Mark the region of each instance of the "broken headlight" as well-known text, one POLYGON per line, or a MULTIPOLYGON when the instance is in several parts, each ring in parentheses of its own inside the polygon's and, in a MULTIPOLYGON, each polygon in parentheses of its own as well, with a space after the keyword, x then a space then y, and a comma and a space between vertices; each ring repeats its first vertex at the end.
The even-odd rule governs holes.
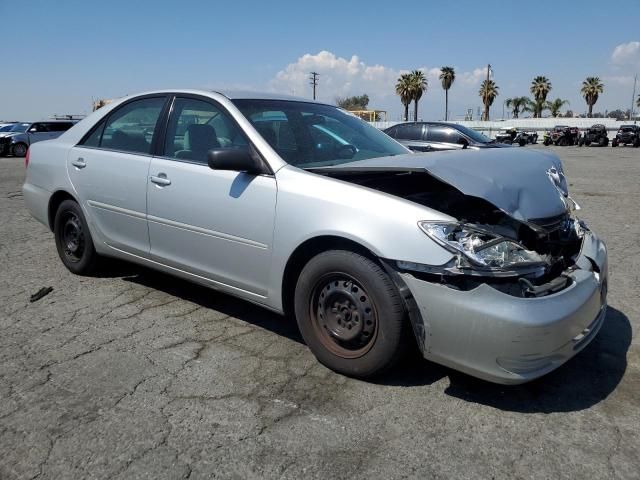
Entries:
POLYGON ((460 254, 461 266, 478 267, 492 269, 502 269, 544 263, 546 258, 534 251, 528 250, 521 244, 511 239, 503 237, 495 233, 473 226, 457 223, 434 223, 423 221, 417 225, 431 238, 448 250, 454 253, 460 254))

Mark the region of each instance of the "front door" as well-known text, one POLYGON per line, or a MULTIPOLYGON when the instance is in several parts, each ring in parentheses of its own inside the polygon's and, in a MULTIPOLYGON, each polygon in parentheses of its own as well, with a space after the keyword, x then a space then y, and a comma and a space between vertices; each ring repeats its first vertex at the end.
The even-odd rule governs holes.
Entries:
POLYGON ((150 168, 147 199, 151 257, 160 262, 216 282, 223 288, 266 296, 271 253, 277 189, 275 177, 267 175, 251 175, 240 172, 211 170, 207 163, 207 151, 216 148, 246 148, 247 141, 243 133, 222 107, 209 100, 192 97, 176 97, 168 123, 163 157, 153 157, 150 168))

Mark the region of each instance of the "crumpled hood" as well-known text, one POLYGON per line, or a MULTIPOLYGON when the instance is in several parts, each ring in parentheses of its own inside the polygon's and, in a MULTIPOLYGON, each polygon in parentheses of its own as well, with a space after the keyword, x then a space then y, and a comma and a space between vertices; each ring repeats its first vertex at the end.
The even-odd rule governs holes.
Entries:
POLYGON ((478 197, 486 200, 513 218, 524 222, 558 216, 568 212, 568 190, 560 159, 554 153, 522 149, 501 149, 497 148, 472 151, 452 151, 382 157, 346 163, 341 165, 310 169, 317 172, 328 171, 352 172, 381 171, 426 171, 431 175, 457 189, 466 195, 478 197))

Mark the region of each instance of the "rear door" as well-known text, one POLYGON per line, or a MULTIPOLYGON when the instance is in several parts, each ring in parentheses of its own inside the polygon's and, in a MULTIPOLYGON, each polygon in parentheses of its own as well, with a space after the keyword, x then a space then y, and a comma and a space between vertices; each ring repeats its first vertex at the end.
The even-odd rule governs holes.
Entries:
POLYGON ((29 127, 27 134, 29 139, 29 143, 32 144, 40 141, 47 140, 51 138, 50 132, 48 126, 46 122, 36 122, 29 127))
POLYGON ((432 146, 425 140, 424 133, 424 124, 420 123, 407 123, 398 125, 395 127, 394 138, 413 151, 422 152, 430 151, 432 146))
POLYGON ((464 146, 462 142, 465 138, 455 129, 451 127, 440 125, 429 125, 427 129, 426 139, 434 150, 447 150, 460 149, 464 146))
POLYGON ((151 163, 147 198, 149 229, 152 259, 216 282, 224 288, 266 296, 273 234, 277 188, 274 175, 253 175, 242 172, 213 170, 207 164, 207 151, 216 148, 247 148, 248 142, 240 128, 220 105, 205 97, 177 96, 173 102, 165 136, 163 157, 153 157, 151 163))
POLYGON ((67 167, 69 175, 83 208, 88 214, 89 220, 105 242, 113 248, 137 255, 147 257, 149 253, 149 238, 146 217, 146 200, 147 178, 152 155, 159 132, 159 122, 167 97, 162 95, 143 97, 126 103, 114 110, 101 122, 76 146, 70 150, 67 167))

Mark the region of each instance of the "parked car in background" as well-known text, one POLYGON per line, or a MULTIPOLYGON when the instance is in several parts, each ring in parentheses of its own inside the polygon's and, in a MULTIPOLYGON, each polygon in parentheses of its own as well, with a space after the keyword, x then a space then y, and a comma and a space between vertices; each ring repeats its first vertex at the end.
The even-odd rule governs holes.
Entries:
POLYGON ((481 133, 462 125, 442 122, 408 122, 395 125, 384 130, 384 132, 413 151, 420 152, 425 152, 445 150, 468 149, 476 150, 486 148, 494 148, 507 147, 508 145, 502 144, 490 139, 481 133))
POLYGON ((584 348, 599 331, 606 313, 607 259, 605 244, 574 215, 560 159, 552 153, 517 149, 415 154, 374 127, 334 106, 286 96, 189 90, 152 92, 128 97, 96 111, 59 139, 31 146, 23 190, 25 203, 35 218, 52 229, 61 261, 72 272, 85 275, 96 271, 101 256, 130 260, 240 297, 275 311, 295 315, 303 338, 320 362, 343 374, 359 377, 374 376, 392 365, 410 344, 406 335, 413 333, 424 357, 496 383, 522 383, 550 372, 584 348))
POLYGON ((58 137, 73 126, 76 123, 72 121, 44 121, 40 122, 18 122, 12 125, 5 131, 0 133, 0 156, 11 155, 18 157, 24 157, 30 145, 40 141, 54 139, 58 137))
POLYGON ((594 124, 589 128, 579 137, 578 144, 580 146, 586 145, 587 146, 595 145, 603 147, 609 145, 609 139, 607 135, 606 127, 602 124, 594 124))
POLYGON ((611 143, 612 147, 628 145, 632 145, 634 147, 640 147, 640 125, 622 125, 619 129, 611 143))
POLYGON ((529 132, 517 129, 518 128, 505 128, 497 134, 495 138, 496 142, 504 143, 509 145, 513 144, 517 144, 521 146, 525 146, 527 144, 532 144, 537 143, 537 132, 529 132))
POLYGON ((576 127, 571 127, 563 125, 557 125, 550 131, 545 133, 543 139, 543 143, 546 147, 552 144, 558 146, 566 146, 577 145, 579 137, 579 129, 576 127))

